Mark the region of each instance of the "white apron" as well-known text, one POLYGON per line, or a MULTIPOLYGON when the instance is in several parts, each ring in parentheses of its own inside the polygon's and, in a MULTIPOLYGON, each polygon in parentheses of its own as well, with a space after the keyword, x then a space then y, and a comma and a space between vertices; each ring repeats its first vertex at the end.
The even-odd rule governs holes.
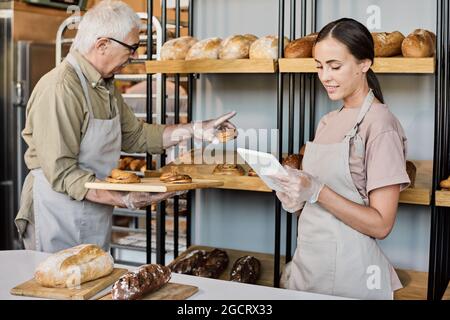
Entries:
MULTIPOLYGON (((86 200, 82 201, 73 200, 66 194, 54 191, 41 169, 36 169, 32 171, 34 177, 33 195, 35 222, 35 234, 36 250, 53 253, 63 249, 86 243, 96 244, 109 251, 113 206, 98 204, 86 200)), ((103 120, 94 118, 92 107, 88 92, 86 80, 75 58, 69 54, 66 59, 76 71, 81 83, 89 112, 89 120, 87 129, 80 145, 80 152, 78 158, 78 166, 84 170, 94 172, 97 178, 102 179, 109 175, 110 171, 117 166, 117 162, 120 157, 121 145, 121 132, 120 117, 115 99, 111 99, 117 114, 113 119, 103 120)))
MULTIPOLYGON (((348 226, 322 207, 317 203, 311 204, 307 202, 299 218, 297 246, 293 258, 291 266, 291 274, 288 280, 288 288, 298 290, 347 297, 363 299, 392 299, 391 274, 392 267, 378 246, 375 239, 363 234, 348 226)), ((357 133, 359 125, 370 108, 374 98, 371 90, 366 98, 359 114, 355 125, 340 143, 330 144, 318 144, 308 142, 302 164, 305 171, 315 176, 337 193, 355 203, 366 205, 354 184, 350 173, 349 162, 350 142, 353 137, 357 154, 364 158, 364 143, 357 133)))

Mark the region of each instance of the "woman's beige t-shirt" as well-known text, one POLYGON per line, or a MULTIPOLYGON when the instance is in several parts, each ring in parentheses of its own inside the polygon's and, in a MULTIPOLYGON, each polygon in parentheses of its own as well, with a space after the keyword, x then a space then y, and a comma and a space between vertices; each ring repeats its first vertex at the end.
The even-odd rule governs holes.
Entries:
MULTIPOLYGON (((373 103, 359 126, 358 132, 365 144, 365 153, 363 157, 357 155, 352 138, 350 145, 349 167, 353 181, 362 198, 367 205, 369 192, 375 189, 400 183, 402 191, 411 183, 406 171, 407 138, 401 125, 397 118, 391 113, 386 105, 373 103)), ((327 113, 320 121, 315 136, 314 143, 329 144, 341 142, 355 124, 361 108, 344 108, 327 113)))

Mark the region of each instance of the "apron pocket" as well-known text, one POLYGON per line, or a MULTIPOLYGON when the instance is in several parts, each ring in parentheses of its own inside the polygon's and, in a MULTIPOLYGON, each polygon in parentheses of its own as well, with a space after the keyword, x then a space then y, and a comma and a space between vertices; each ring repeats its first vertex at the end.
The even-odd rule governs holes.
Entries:
POLYGON ((336 242, 312 242, 300 240, 297 250, 297 258, 295 262, 298 268, 300 278, 298 283, 302 290, 318 293, 329 294, 333 294, 334 288, 335 271, 336 263, 336 242))

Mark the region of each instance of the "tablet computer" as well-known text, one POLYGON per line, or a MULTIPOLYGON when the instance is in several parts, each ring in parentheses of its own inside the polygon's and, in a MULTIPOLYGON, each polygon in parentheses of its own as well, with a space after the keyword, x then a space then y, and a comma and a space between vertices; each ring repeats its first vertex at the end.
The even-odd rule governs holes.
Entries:
POLYGON ((270 189, 277 191, 283 191, 283 188, 270 176, 279 175, 288 175, 287 171, 283 167, 275 156, 269 153, 246 149, 241 148, 237 148, 237 152, 258 175, 266 184, 270 189))

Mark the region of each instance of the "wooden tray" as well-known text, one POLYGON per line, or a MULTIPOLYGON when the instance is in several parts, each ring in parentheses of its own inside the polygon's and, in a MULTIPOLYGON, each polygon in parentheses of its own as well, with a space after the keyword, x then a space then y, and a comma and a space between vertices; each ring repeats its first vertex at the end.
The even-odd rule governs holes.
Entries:
POLYGON ((76 300, 86 300, 92 297, 119 279, 124 274, 129 271, 126 269, 118 268, 114 268, 113 272, 109 275, 95 280, 84 283, 81 286, 73 288, 52 288, 44 287, 39 284, 33 279, 19 285, 11 289, 10 293, 14 295, 35 297, 53 299, 76 300))
MULTIPOLYGON (((161 288, 159 290, 155 291, 143 296, 140 300, 182 300, 186 299, 194 294, 198 291, 198 287, 184 284, 174 283, 169 282, 161 288)), ((111 292, 107 294, 98 300, 112 300, 111 292)))
POLYGON ((141 183, 125 184, 120 184, 104 182, 89 182, 85 184, 85 187, 89 189, 101 189, 105 190, 126 191, 149 192, 167 192, 187 190, 206 188, 217 187, 223 185, 223 181, 216 180, 200 179, 192 179, 192 183, 180 184, 169 184, 161 182, 158 178, 142 178, 141 183))

